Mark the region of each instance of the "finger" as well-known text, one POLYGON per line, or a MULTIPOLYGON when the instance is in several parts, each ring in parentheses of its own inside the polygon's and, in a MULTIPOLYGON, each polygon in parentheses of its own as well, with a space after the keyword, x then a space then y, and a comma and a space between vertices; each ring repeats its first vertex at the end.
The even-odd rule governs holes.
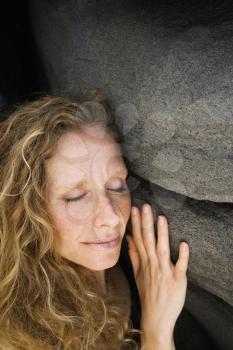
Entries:
POLYGON ((135 278, 137 276, 140 264, 140 257, 133 239, 134 238, 129 235, 126 235, 126 238, 128 242, 128 253, 130 257, 131 262, 135 278))
POLYGON ((166 217, 163 215, 159 215, 158 217, 157 230, 157 253, 161 269, 164 270, 170 269, 170 251, 169 238, 168 225, 166 217))
POLYGON ((179 247, 179 256, 175 266, 175 274, 178 276, 182 276, 186 273, 188 265, 189 255, 189 246, 186 242, 182 242, 179 247))
POLYGON ((136 207, 132 207, 131 213, 132 227, 132 232, 135 244, 140 256, 140 261, 144 264, 146 263, 148 258, 147 256, 146 249, 145 249, 142 237, 142 235, 141 230, 142 232, 141 223, 141 217, 139 209, 136 207))
POLYGON ((156 246, 155 233, 154 225, 153 212, 151 206, 147 203, 145 203, 142 208, 142 234, 144 242, 147 252, 149 258, 152 266, 155 266, 158 262, 156 250, 156 246))

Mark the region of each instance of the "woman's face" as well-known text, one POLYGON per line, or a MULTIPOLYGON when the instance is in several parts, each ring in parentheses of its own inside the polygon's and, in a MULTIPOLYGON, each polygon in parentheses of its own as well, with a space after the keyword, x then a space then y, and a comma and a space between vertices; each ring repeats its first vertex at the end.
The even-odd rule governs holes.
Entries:
POLYGON ((59 234, 60 242, 57 246, 61 255, 69 260, 93 270, 103 270, 114 266, 119 258, 122 241, 131 210, 131 195, 126 183, 127 171, 119 146, 113 140, 101 127, 85 126, 82 132, 68 132, 59 139, 56 150, 52 158, 48 159, 45 163, 48 185, 48 210, 51 218, 59 234), (119 236, 118 244, 91 245, 85 242, 102 241, 109 241, 119 236))

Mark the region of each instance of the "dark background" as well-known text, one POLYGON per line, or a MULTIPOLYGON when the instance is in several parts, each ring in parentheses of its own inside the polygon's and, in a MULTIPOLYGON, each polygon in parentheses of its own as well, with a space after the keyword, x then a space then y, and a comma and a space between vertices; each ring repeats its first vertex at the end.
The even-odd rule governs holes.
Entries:
POLYGON ((1 48, 0 81, 0 93, 5 101, 3 105, 10 105, 33 99, 37 96, 45 92, 49 92, 49 88, 40 59, 35 45, 29 14, 27 1, 6 1, 2 3, 0 13, 0 36, 1 48))

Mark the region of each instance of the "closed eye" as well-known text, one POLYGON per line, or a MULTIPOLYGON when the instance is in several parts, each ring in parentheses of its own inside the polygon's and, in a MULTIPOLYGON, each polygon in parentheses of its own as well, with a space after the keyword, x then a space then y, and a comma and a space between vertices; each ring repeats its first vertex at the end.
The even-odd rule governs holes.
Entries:
POLYGON ((70 202, 76 202, 81 200, 85 195, 85 194, 79 197, 71 198, 64 199, 67 200, 65 201, 69 203, 70 202))
MULTIPOLYGON (((65 198, 66 202, 70 203, 68 202, 76 202, 81 200, 86 194, 81 195, 83 196, 71 198, 66 198, 66 200, 65 198)), ((117 192, 123 192, 127 191, 128 193, 128 187, 121 187, 123 188, 115 189, 116 190, 110 189, 110 191, 117 192)))

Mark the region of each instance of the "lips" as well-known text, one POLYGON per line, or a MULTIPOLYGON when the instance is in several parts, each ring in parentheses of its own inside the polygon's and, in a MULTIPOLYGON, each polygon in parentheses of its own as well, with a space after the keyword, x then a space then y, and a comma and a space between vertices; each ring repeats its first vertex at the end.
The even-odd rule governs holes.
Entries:
POLYGON ((111 238, 107 240, 108 239, 104 240, 99 240, 87 242, 83 242, 81 243, 88 244, 95 244, 108 243, 119 238, 120 235, 118 233, 118 235, 111 238))

